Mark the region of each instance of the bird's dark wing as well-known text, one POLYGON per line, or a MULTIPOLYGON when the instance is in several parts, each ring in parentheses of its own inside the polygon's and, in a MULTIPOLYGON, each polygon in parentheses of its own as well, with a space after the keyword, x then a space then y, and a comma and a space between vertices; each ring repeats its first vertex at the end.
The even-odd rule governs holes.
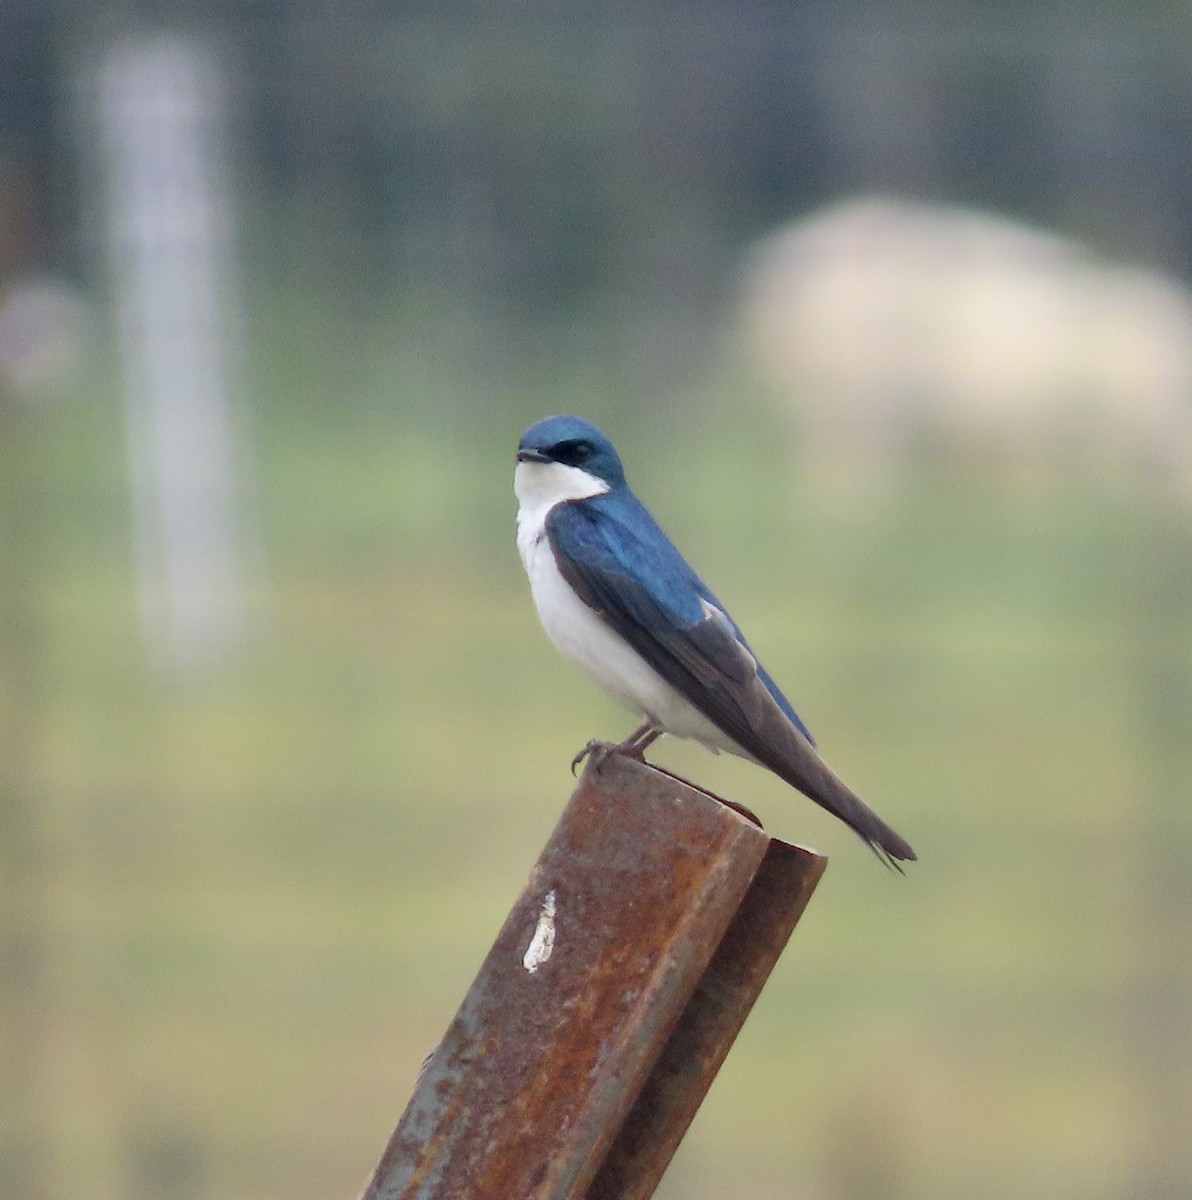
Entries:
POLYGON ((824 763, 793 711, 776 699, 773 688, 737 628, 641 505, 623 494, 613 503, 602 497, 557 505, 547 516, 546 530, 559 572, 585 604, 610 625, 654 670, 747 754, 849 824, 886 860, 915 858, 910 846, 871 812, 824 763))

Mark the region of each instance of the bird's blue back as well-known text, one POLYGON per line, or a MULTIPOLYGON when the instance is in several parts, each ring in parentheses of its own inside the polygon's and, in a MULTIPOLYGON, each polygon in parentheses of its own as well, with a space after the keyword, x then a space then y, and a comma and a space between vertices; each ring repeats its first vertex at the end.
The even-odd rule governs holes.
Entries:
MULTIPOLYGON (((548 526, 563 552, 608 575, 619 576, 645 590, 653 603, 677 627, 690 628, 707 618, 700 599, 709 602, 726 615, 737 639, 748 649, 748 642, 717 598, 687 562, 627 484, 622 483, 599 496, 559 505, 548 518, 548 526)), ((785 696, 759 663, 757 674, 777 704, 802 733, 814 744, 814 739, 785 696)))

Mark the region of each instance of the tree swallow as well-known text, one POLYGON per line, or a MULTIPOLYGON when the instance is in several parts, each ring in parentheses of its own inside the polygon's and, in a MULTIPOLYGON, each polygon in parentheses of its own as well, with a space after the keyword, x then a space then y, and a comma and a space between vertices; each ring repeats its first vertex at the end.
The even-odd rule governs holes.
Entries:
POLYGON ((807 728, 757 659, 736 624, 628 487, 619 455, 605 435, 587 420, 563 414, 542 419, 525 430, 518 446, 514 488, 518 499, 517 542, 541 623, 553 644, 615 701, 644 718, 641 726, 612 750, 641 759, 646 748, 663 733, 696 740, 715 752, 724 750, 763 765, 846 823, 890 866, 917 857, 909 844, 870 810, 824 763, 807 728))

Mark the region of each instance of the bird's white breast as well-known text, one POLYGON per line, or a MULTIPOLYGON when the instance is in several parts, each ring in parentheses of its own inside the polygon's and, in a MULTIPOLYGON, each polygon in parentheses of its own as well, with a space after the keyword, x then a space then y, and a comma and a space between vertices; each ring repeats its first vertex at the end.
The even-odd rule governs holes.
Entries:
POLYGON ((530 584, 532 596, 542 625, 551 641, 564 656, 585 671, 613 699, 630 708, 640 711, 632 681, 627 678, 650 670, 635 652, 580 599, 559 572, 545 529, 546 515, 559 503, 596 496, 608 491, 608 484, 580 469, 556 463, 519 463, 515 475, 515 491, 519 499, 517 544, 530 584))
POLYGON ((530 583, 532 595, 543 629, 562 655, 581 669, 615 702, 652 720, 673 735, 695 738, 713 749, 740 750, 659 675, 637 652, 576 595, 559 570, 545 530, 545 518, 554 506, 567 500, 590 498, 608 491, 608 485, 583 470, 558 464, 520 463, 515 472, 515 491, 519 500, 517 545, 530 583))

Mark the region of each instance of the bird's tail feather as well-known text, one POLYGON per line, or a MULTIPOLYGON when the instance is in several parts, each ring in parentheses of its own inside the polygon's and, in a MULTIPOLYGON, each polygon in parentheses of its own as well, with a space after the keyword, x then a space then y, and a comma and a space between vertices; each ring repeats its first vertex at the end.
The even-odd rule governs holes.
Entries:
POLYGON ((845 823, 859 835, 886 865, 902 873, 899 861, 916 861, 916 855, 910 844, 875 814, 826 764, 809 742, 794 730, 797 752, 785 754, 779 759, 765 764, 781 777, 845 823))

